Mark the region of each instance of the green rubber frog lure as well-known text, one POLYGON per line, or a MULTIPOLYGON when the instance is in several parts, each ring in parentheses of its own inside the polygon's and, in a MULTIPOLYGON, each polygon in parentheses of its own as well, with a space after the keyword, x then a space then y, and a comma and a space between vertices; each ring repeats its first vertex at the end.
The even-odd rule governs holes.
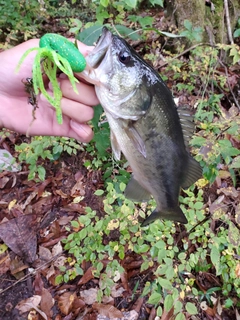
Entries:
POLYGON ((73 72, 82 72, 86 67, 86 61, 83 55, 79 51, 75 44, 64 37, 56 34, 49 33, 40 38, 39 47, 31 48, 26 51, 21 58, 17 66, 16 71, 18 72, 23 62, 29 53, 36 50, 37 52, 34 60, 32 72, 32 79, 35 95, 38 95, 40 92, 44 95, 51 105, 55 107, 57 120, 59 124, 62 124, 62 111, 60 105, 62 93, 57 80, 57 74, 58 68, 67 75, 72 85, 75 92, 78 93, 75 82, 79 82, 74 76, 73 72), (52 84, 53 92, 53 97, 45 89, 43 78, 44 73, 52 84))

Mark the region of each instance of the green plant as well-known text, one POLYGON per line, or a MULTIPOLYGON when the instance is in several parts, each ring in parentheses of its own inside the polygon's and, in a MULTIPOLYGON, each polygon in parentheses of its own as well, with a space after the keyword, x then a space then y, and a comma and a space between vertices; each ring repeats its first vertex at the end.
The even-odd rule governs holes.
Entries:
MULTIPOLYGON (((221 280, 221 292, 227 295, 234 291, 238 294, 240 293, 240 281, 235 272, 238 264, 237 260, 232 259, 233 255, 239 255, 239 245, 232 243, 229 237, 227 228, 219 228, 217 235, 212 231, 208 219, 202 224, 195 225, 205 219, 203 199, 203 192, 201 188, 197 189, 193 186, 180 197, 181 207, 189 221, 186 228, 187 235, 177 242, 174 240, 177 231, 176 226, 170 221, 159 221, 141 229, 137 219, 144 218, 155 204, 151 201, 145 210, 138 208, 130 201, 124 198, 122 193, 126 185, 118 180, 119 176, 115 176, 112 182, 107 184, 106 191, 97 190, 95 194, 99 196, 105 195, 103 202, 106 215, 100 219, 96 212, 86 207, 86 213, 71 223, 74 230, 64 241, 65 248, 72 256, 73 266, 70 271, 63 271, 56 281, 61 282, 82 274, 81 264, 85 261, 90 261, 94 268, 93 275, 102 279, 99 288, 99 301, 105 295, 109 295, 111 286, 119 279, 119 275, 124 271, 125 252, 137 254, 142 260, 140 273, 156 266, 153 270, 155 280, 151 282, 147 281, 141 295, 148 296, 148 303, 155 305, 158 317, 172 308, 174 315, 180 320, 186 311, 193 315, 198 313, 196 306, 202 299, 209 300, 213 294, 219 292, 220 288, 212 287, 204 293, 197 289, 196 277, 198 273, 208 270, 216 270, 216 275, 221 280), (182 301, 186 295, 191 299, 185 306, 182 301), (208 260, 208 265, 204 262, 208 260)), ((227 217, 222 216, 221 220, 227 223, 227 217)))
POLYGON ((203 29, 200 27, 193 27, 191 22, 188 20, 184 20, 184 27, 187 29, 180 32, 180 35, 185 37, 191 41, 200 42, 202 39, 202 35, 203 29))
POLYGON ((45 18, 46 14, 44 11, 41 11, 41 5, 37 0, 27 1, 19 0, 21 1, 14 1, 6 2, 2 0, 0 2, 1 11, 0 26, 0 34, 3 39, 7 38, 9 40, 7 41, 14 40, 18 41, 18 37, 23 35, 24 40, 33 37, 37 33, 38 25, 45 18))
POLYGON ((234 38, 240 37, 240 19, 239 17, 236 28, 233 34, 234 38))
POLYGON ((37 177, 41 180, 45 180, 46 171, 43 165, 44 161, 48 160, 52 161, 58 159, 63 152, 67 152, 69 154, 76 154, 78 150, 82 148, 75 140, 71 138, 57 137, 44 137, 40 136, 38 137, 33 137, 30 143, 23 143, 19 146, 15 145, 15 150, 19 153, 18 157, 19 161, 25 161, 29 166, 29 171, 28 178, 29 180, 33 179, 37 177))

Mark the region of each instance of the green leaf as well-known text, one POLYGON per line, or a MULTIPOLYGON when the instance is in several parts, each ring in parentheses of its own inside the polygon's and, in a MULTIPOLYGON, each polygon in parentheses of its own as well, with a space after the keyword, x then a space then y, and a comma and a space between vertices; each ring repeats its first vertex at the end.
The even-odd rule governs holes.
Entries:
POLYGON ((198 314, 198 311, 196 307, 193 303, 187 302, 186 304, 186 308, 187 312, 191 315, 195 315, 198 314))
MULTIPOLYGON (((125 37, 129 37, 132 40, 137 40, 141 39, 140 35, 137 32, 130 28, 125 27, 127 26, 121 25, 116 25, 115 27, 117 31, 122 35, 120 36, 127 38, 125 37)), ((112 33, 113 32, 116 30, 112 29, 112 33)))
POLYGON ((150 0, 150 2, 153 6, 158 5, 162 7, 164 7, 163 0, 150 0))
POLYGON ((40 166, 38 166, 37 171, 40 179, 43 180, 45 179, 46 171, 44 167, 40 166))
POLYGON ((75 228, 79 228, 79 223, 76 221, 71 221, 71 225, 75 228))
POLYGON ((173 288, 172 284, 169 280, 161 278, 158 278, 158 282, 164 289, 171 290, 173 288))
POLYGON ((78 34, 77 39, 86 44, 87 45, 93 45, 98 39, 102 32, 102 29, 103 25, 96 24, 96 25, 90 27, 86 29, 85 29, 78 34))
POLYGON ((175 320, 185 320, 186 319, 184 314, 183 313, 179 313, 176 317, 175 320))
POLYGON ((218 272, 220 261, 220 253, 218 248, 214 245, 213 245, 211 249, 210 256, 212 262, 216 269, 217 273, 218 276, 218 272))
POLYGON ((203 208, 203 203, 201 202, 196 202, 193 207, 194 209, 199 210, 203 208))
POLYGON ((100 190, 97 190, 93 193, 98 196, 99 196, 103 195, 104 191, 105 190, 98 189, 100 190))
POLYGON ((153 292, 150 297, 149 296, 148 303, 151 304, 155 305, 159 304, 162 298, 161 294, 157 292, 153 292))
POLYGON ((188 20, 184 20, 184 25, 187 30, 192 31, 192 23, 188 20))
POLYGON ((236 247, 236 249, 240 247, 240 232, 238 228, 237 228, 230 220, 229 225, 228 237, 231 244, 236 247))
POLYGON ((57 285, 63 282, 63 276, 62 275, 58 275, 55 279, 55 284, 57 285))
POLYGON ((138 20, 142 28, 146 28, 144 27, 148 26, 152 27, 153 21, 154 23, 154 18, 148 16, 144 16, 146 17, 143 17, 138 20))
POLYGON ((206 140, 205 138, 196 136, 195 138, 194 136, 193 140, 192 138, 190 143, 192 146, 196 146, 200 147, 203 146, 206 141, 206 140))
POLYGON ((104 7, 106 8, 108 6, 109 2, 109 0, 100 0, 100 4, 104 7))
POLYGON ((240 37, 240 29, 236 29, 238 30, 235 30, 233 34, 234 38, 239 37, 240 37))
POLYGON ((228 298, 227 300, 226 298, 225 304, 225 308, 231 308, 232 307, 234 303, 232 299, 228 298))
POLYGON ((173 299, 171 295, 167 295, 164 301, 164 311, 168 312, 172 307, 173 305, 173 299))
POLYGON ((238 156, 234 158, 230 166, 228 167, 235 169, 239 169, 240 167, 240 156, 238 156))
POLYGON ((125 3, 130 7, 135 9, 137 4, 137 0, 125 0, 125 3))

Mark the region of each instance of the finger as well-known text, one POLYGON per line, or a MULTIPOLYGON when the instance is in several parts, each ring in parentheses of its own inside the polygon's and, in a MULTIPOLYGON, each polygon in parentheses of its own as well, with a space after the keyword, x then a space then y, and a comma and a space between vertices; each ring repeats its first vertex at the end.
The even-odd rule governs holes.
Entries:
POLYGON ((59 79, 62 93, 63 93, 63 96, 67 98, 72 100, 81 102, 81 103, 93 106, 99 104, 99 101, 97 97, 93 86, 82 82, 76 83, 76 85, 78 93, 74 92, 73 88, 69 80, 65 79, 59 79))
POLYGON ((71 100, 67 98, 63 97, 61 100, 61 107, 63 114, 76 121, 76 122, 83 123, 90 121, 93 117, 94 116, 94 112, 93 108, 82 103, 71 100))
POLYGON ((92 140, 93 136, 94 135, 92 130, 90 126, 86 124, 84 124, 78 123, 72 120, 70 122, 70 126, 72 130, 76 133, 78 137, 77 139, 81 141, 82 142, 86 142, 86 143, 92 140))
MULTIPOLYGON (((94 111, 92 107, 86 105, 63 97, 61 100, 61 102, 60 106, 63 114, 69 118, 75 120, 76 122, 83 123, 90 121, 93 117, 94 115, 94 111)), ((51 108, 51 109, 55 110, 55 109, 46 98, 42 93, 39 98, 39 101, 43 103, 45 107, 51 108)), ((47 92, 51 95, 50 91, 47 92)))

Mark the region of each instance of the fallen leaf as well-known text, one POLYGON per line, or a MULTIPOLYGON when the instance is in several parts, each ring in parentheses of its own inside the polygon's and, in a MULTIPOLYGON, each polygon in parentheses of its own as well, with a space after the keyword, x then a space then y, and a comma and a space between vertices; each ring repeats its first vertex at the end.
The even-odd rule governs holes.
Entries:
POLYGON ((52 251, 52 256, 55 256, 61 253, 62 253, 63 250, 61 242, 60 241, 55 245, 53 246, 52 251))
POLYGON ((239 248, 240 244, 240 232, 238 228, 230 221, 229 220, 229 225, 228 236, 230 243, 237 248, 239 248))
POLYGON ((9 203, 8 208, 10 210, 11 210, 17 202, 17 201, 18 200, 14 199, 9 203))
POLYGON ((46 262, 51 260, 52 258, 52 254, 50 250, 49 249, 42 246, 39 246, 39 258, 44 261, 46 262))
POLYGON ((134 310, 138 313, 139 313, 143 304, 144 300, 142 297, 139 297, 136 301, 133 306, 133 310, 134 310))
POLYGON ((6 185, 10 179, 9 177, 5 176, 1 178, 0 181, 0 189, 3 189, 6 185))
POLYGON ((20 312, 20 314, 22 314, 29 311, 31 308, 35 308, 36 307, 40 304, 41 298, 41 296, 37 295, 35 295, 31 297, 21 301, 22 302, 19 302, 15 308, 19 310, 20 312))
POLYGON ((126 290, 122 287, 116 288, 120 285, 116 284, 112 287, 111 292, 111 296, 114 298, 121 297, 126 290))
POLYGON ((0 149, 0 164, 1 170, 11 171, 12 172, 16 172, 21 170, 21 166, 15 162, 16 160, 8 151, 4 149, 0 149))
POLYGON ((37 225, 36 220, 37 216, 30 214, 28 215, 23 215, 16 218, 10 220, 4 223, 0 224, 0 237, 9 248, 18 255, 31 264, 35 260, 37 243, 37 235, 36 237, 37 225))
POLYGON ((71 195, 72 197, 83 196, 85 195, 85 183, 84 185, 82 180, 83 178, 82 176, 76 183, 73 187, 71 191, 71 195))
POLYGON ((240 263, 238 263, 235 269, 235 273, 237 278, 240 278, 240 263))
POLYGON ((26 263, 25 265, 22 260, 17 255, 15 258, 11 260, 10 265, 10 269, 11 273, 16 279, 20 279, 20 278, 25 275, 20 272, 28 268, 29 267, 26 263))
POLYGON ((200 308, 209 316, 214 317, 216 314, 215 310, 209 307, 208 306, 206 302, 207 301, 203 301, 202 303, 201 301, 200 308))
POLYGON ((42 293, 43 288, 44 286, 41 276, 40 272, 37 272, 35 278, 33 282, 34 293, 37 295, 41 295, 42 293))
POLYGON ((51 310, 54 304, 54 299, 53 299, 51 294, 50 293, 47 289, 43 288, 42 291, 42 293, 40 305, 42 311, 46 314, 48 318, 52 318, 53 313, 52 310, 51 310))
POLYGON ((111 319, 116 318, 122 318, 123 316, 122 312, 113 306, 111 305, 106 305, 98 303, 94 303, 92 306, 92 308, 98 311, 100 315, 106 316, 107 317, 111 319))
POLYGON ((0 275, 1 275, 5 273, 10 269, 10 265, 11 261, 8 253, 5 253, 1 255, 0 262, 0 275))
POLYGON ((58 306, 60 310, 63 314, 68 315, 72 310, 74 301, 77 297, 75 291, 74 293, 70 292, 65 292, 59 297, 58 302, 58 306))
POLYGON ((86 304, 91 305, 95 302, 97 301, 97 291, 99 291, 95 288, 91 288, 88 290, 84 290, 80 292, 80 295, 82 299, 83 299, 86 304))
POLYGON ((94 278, 93 273, 94 270, 96 270, 96 268, 91 267, 90 266, 81 278, 78 283, 78 285, 82 285, 86 283, 92 279, 94 278))

